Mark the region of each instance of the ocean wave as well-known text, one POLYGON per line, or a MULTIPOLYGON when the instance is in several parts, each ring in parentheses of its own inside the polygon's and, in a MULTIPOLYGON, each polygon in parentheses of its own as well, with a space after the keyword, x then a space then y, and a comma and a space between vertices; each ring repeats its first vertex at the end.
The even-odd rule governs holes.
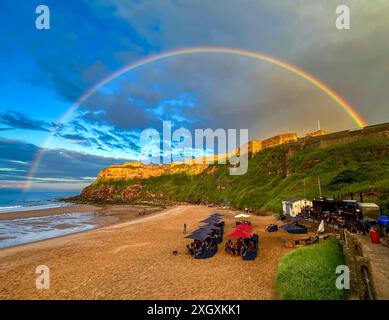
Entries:
POLYGON ((88 230, 95 228, 97 223, 95 216, 90 213, 83 213, 75 212, 64 214, 52 215, 40 217, 31 217, 0 221, 0 248, 4 248, 8 247, 52 238, 88 230))

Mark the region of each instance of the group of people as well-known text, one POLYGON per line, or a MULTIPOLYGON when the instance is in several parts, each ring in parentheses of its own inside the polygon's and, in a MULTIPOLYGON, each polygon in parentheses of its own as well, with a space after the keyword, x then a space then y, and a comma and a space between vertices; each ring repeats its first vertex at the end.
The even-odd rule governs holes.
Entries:
MULTIPOLYGON (((193 242, 187 245, 187 252, 193 257, 197 259, 204 259, 213 257, 217 253, 218 249, 218 244, 223 241, 224 227, 224 222, 221 217, 221 213, 215 213, 200 222, 204 224, 201 227, 194 231, 188 236, 184 237, 189 239, 193 239, 193 242)), ((184 228, 184 233, 186 233, 186 224, 184 228)))
POLYGON ((236 224, 237 226, 241 224, 250 225, 251 225, 251 222, 247 220, 243 220, 241 221, 236 221, 236 224))
POLYGON ((254 252, 256 249, 254 241, 247 239, 239 238, 235 243, 231 240, 228 240, 225 245, 225 252, 232 255, 233 256, 244 256, 245 254, 254 252))
POLYGON ((194 256, 202 254, 204 251, 213 249, 214 247, 218 245, 218 235, 215 233, 214 235, 210 237, 203 241, 196 240, 188 245, 187 246, 187 250, 190 255, 194 256))

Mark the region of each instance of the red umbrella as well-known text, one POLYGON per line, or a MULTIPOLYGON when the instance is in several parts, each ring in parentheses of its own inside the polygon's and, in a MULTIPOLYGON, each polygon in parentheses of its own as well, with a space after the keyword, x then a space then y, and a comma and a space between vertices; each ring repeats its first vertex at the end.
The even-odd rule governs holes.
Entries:
POLYGON ((239 238, 251 238, 251 236, 250 231, 249 231, 242 229, 235 229, 234 231, 229 234, 228 233, 228 237, 239 238))
POLYGON ((252 230, 252 226, 250 225, 244 224, 240 224, 238 225, 234 228, 239 229, 249 232, 252 230))

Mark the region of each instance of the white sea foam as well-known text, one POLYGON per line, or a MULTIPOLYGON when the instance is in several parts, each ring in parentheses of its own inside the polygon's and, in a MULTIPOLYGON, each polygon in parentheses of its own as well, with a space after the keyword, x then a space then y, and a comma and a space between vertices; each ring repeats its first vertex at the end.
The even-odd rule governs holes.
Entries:
POLYGON ((89 213, 65 213, 67 214, 62 214, 39 217, 31 217, 0 221, 0 248, 8 247, 56 237, 83 231, 92 229, 96 227, 96 220, 93 214, 89 213))
POLYGON ((51 204, 34 205, 26 206, 19 205, 11 206, 6 206, 0 207, 0 214, 3 213, 21 212, 25 211, 36 210, 49 209, 63 207, 70 205, 72 204, 68 203, 53 203, 51 204))

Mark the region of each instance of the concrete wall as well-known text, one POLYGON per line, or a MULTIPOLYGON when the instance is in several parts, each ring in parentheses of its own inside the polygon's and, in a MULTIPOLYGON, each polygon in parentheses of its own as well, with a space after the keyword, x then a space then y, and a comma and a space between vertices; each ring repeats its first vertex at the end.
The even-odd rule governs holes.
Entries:
POLYGON ((341 237, 340 242, 342 246, 346 265, 349 267, 350 273, 350 289, 348 297, 350 299, 357 299, 364 300, 368 299, 368 288, 365 281, 363 271, 366 270, 369 276, 371 291, 374 299, 376 296, 376 292, 374 284, 371 265, 369 259, 363 255, 362 246, 358 239, 353 234, 346 230, 340 230, 341 237))

